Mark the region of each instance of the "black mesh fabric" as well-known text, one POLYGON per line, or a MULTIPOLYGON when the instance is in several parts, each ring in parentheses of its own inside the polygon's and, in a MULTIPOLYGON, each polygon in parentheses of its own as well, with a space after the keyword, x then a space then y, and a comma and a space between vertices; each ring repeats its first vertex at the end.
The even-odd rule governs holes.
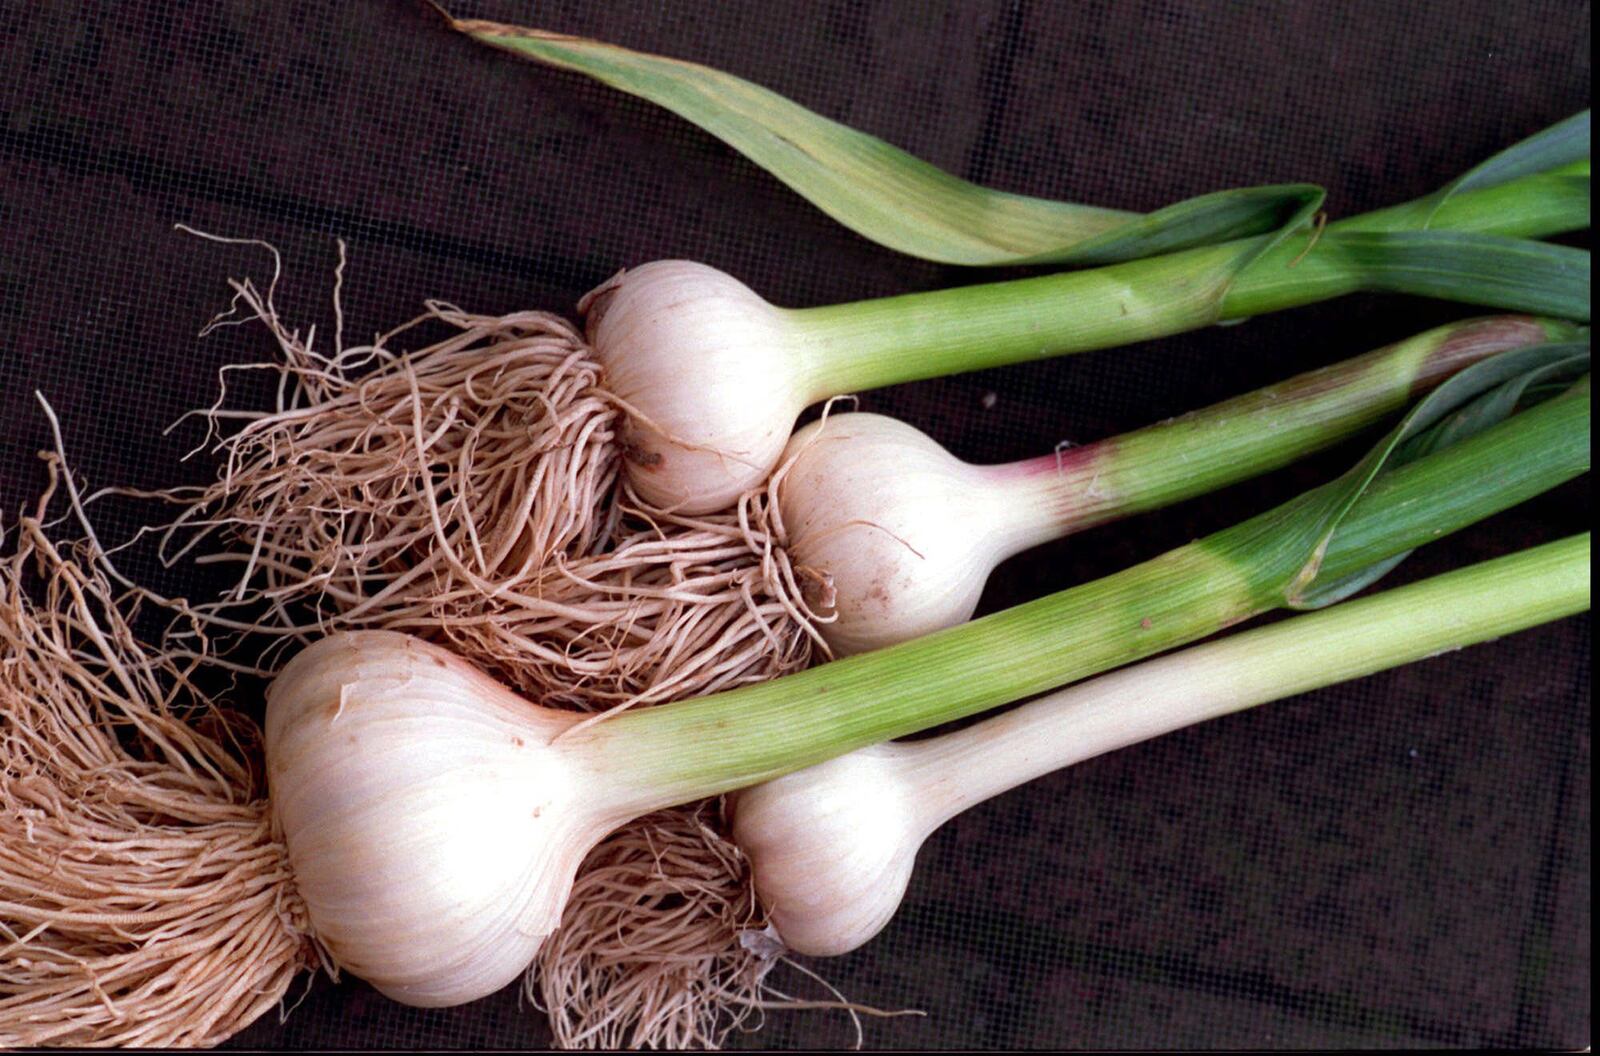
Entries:
MULTIPOLYGON (((492 314, 531 306, 561 310, 620 267, 662 257, 696 257, 735 273, 778 304, 812 305, 972 281, 984 276, 897 257, 840 228, 718 142, 650 105, 453 37, 421 2, 0 3, 0 501, 11 512, 38 492, 48 431, 35 389, 59 411, 73 463, 88 484, 154 487, 208 479, 216 467, 203 456, 180 464, 199 427, 161 433, 183 411, 212 401, 220 367, 269 355, 259 327, 194 335, 227 300, 226 276, 270 274, 264 250, 199 241, 173 224, 270 241, 283 252, 282 314, 328 330, 337 238, 348 241, 344 332, 365 337, 412 316, 429 296, 492 314)), ((886 1048, 1583 1047, 1590 1041, 1589 626, 1585 617, 1236 716, 1083 764, 970 811, 928 841, 901 915, 856 955, 809 963, 855 1002, 928 1014, 865 1023, 867 1045, 886 1048)), ((1303 180, 1324 184, 1342 215, 1428 192, 1480 158, 1589 104, 1589 5, 1558 0, 1340 3, 1016 2, 463 3, 457 14, 524 22, 711 64, 742 75, 969 178, 1010 190, 1141 210, 1230 185, 1303 180)), ((1010 460, 1136 427, 1471 312, 1400 298, 1360 297, 1171 340, 868 393, 861 406, 905 418, 972 461, 1010 460)), ((270 1015, 234 1041, 261 1048, 522 1048, 548 1044, 543 1019, 511 990, 462 1008, 423 1011, 391 1004, 360 982, 317 980, 286 1021, 270 1015)), ((1040 549, 999 569, 982 603, 985 612, 1107 573, 1229 523, 1321 481, 1352 458, 1350 447, 1210 498, 1040 549)), ((1420 552, 1391 578, 1395 584, 1584 529, 1590 493, 1581 481, 1420 552)), ((776 1012, 739 1046, 838 1046, 855 1039, 843 1014, 776 1012)), ((175 593, 208 588, 194 568, 164 570, 130 557, 130 567, 175 593)), ((107 501, 95 513, 105 535, 121 538, 152 511, 107 501)), ((780 979, 792 993, 823 994, 792 972, 780 979)))

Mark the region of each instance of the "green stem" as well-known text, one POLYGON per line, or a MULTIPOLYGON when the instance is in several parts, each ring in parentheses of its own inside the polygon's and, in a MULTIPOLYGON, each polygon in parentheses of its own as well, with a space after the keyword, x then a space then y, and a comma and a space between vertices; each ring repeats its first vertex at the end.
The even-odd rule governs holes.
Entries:
POLYGON ((1563 322, 1514 316, 1497 316, 1444 325, 1356 358, 1322 368, 1147 428, 1018 463, 983 468, 994 485, 997 505, 1011 512, 1018 529, 1008 554, 1078 531, 1173 504, 1270 471, 1329 446, 1396 413, 1439 382, 1483 358, 1514 347, 1577 338, 1579 328, 1563 322))
MULTIPOLYGON (((600 767, 638 785, 641 809, 670 805, 764 781, 846 752, 1007 703, 1190 642, 1280 606, 1324 529, 1306 514, 1344 491, 1336 480, 1251 520, 1103 579, 897 646, 833 662, 792 676, 695 700, 630 713, 575 734, 600 767)), ((1331 582, 1497 512, 1586 471, 1589 462, 1588 389, 1586 383, 1440 451, 1380 476, 1352 507, 1322 558, 1321 573, 1331 582)))
POLYGON ((788 312, 803 348, 797 357, 805 366, 810 399, 1068 353, 1122 345, 1343 295, 1381 282, 1381 271, 1353 257, 1346 240, 1426 222, 1431 230, 1525 238, 1545 237, 1587 225, 1587 184, 1567 175, 1537 174, 1484 189, 1457 193, 1439 207, 1438 196, 1334 224, 1318 236, 1309 231, 1278 241, 1266 235, 1098 268, 788 312), (1572 186, 1583 183, 1582 203, 1573 200, 1572 186))

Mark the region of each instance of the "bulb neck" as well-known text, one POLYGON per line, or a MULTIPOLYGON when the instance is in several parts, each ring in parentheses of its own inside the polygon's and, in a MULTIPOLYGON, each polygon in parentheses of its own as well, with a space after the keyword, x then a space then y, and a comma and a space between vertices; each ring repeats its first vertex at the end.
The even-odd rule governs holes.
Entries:
POLYGON ((1079 446, 1064 446, 1054 452, 1018 462, 977 468, 992 505, 1003 522, 998 538, 1002 559, 1039 545, 1112 520, 1126 512, 1127 496, 1117 473, 1118 465, 1108 457, 1113 452, 1112 442, 1105 441, 1079 446))

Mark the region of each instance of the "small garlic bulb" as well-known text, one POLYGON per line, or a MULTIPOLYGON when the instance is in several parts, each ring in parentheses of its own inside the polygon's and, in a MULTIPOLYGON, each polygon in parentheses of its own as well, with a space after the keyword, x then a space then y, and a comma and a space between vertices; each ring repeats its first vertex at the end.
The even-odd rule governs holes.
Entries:
POLYGON ((1038 503, 1024 496, 1006 502, 1006 485, 988 469, 961 462, 916 428, 880 414, 850 413, 833 415, 796 431, 781 461, 795 460, 779 487, 778 499, 788 540, 787 549, 793 564, 832 576, 836 619, 818 627, 837 655, 849 655, 891 645, 964 622, 972 615, 993 566, 1009 555, 1052 536, 1059 529, 1038 503))
POLYGON ((636 490, 650 503, 692 515, 730 507, 742 493, 760 486, 777 461, 798 414, 807 404, 804 351, 786 314, 722 271, 687 260, 664 260, 625 271, 589 295, 584 304, 589 338, 605 372, 605 386, 631 408, 621 437, 626 471, 636 490))
POLYGON ((733 839, 749 857, 756 889, 784 945, 801 954, 820 956, 838 955, 855 949, 877 934, 896 912, 904 896, 920 844, 927 837, 905 792, 912 786, 902 775, 904 747, 889 743, 863 749, 733 794, 733 839))
POLYGON ((485 996, 516 980, 556 925, 581 859, 596 842, 629 815, 595 793, 603 784, 585 778, 582 753, 555 750, 548 743, 577 717, 532 705, 447 651, 399 633, 369 631, 334 635, 306 648, 285 667, 269 689, 265 734, 271 800, 315 933, 340 965, 397 1001, 418 1006, 448 1006, 485 996))

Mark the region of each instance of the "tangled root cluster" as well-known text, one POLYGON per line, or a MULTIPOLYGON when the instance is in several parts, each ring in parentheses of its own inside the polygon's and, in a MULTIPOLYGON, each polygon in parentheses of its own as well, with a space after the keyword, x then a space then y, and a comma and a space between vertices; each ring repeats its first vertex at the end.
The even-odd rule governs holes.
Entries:
MULTIPOLYGON (((239 563, 238 583, 226 600, 199 609, 214 625, 301 640, 333 630, 381 627, 416 633, 442 642, 545 703, 591 711, 699 695, 806 667, 821 644, 765 492, 747 496, 734 511, 693 518, 647 508, 621 480, 616 432, 621 411, 604 389, 600 369, 577 329, 559 316, 536 311, 489 318, 430 301, 425 315, 367 345, 323 355, 279 320, 268 291, 235 281, 236 303, 269 328, 281 352, 277 406, 269 412, 205 411, 213 429, 229 417, 247 421, 215 442, 225 464, 216 483, 191 497, 163 541, 169 559, 220 533, 225 552, 206 558, 239 563), (388 347, 398 334, 425 323, 447 327, 445 339, 406 354, 388 347)), ((231 313, 211 325, 243 321, 231 313)))
POLYGON ((61 550, 45 535, 44 516, 59 473, 52 462, 52 483, 33 516, 22 518, 8 541, 1 525, 0 572, 0 1049, 36 1046, 178 1046, 215 1044, 241 1029, 278 1002, 301 969, 314 962, 305 912, 292 888, 286 851, 275 835, 252 761, 258 732, 246 719, 213 706, 191 681, 196 661, 148 647, 132 631, 137 599, 113 589, 88 542, 61 550))
POLYGON ((714 1048, 758 1007, 773 951, 751 946, 744 937, 761 934, 765 919, 748 880, 748 869, 739 848, 719 833, 725 826, 709 803, 657 812, 614 834, 592 851, 578 877, 561 927, 546 943, 524 982, 526 995, 547 1012, 557 1044, 565 1048, 714 1048))

